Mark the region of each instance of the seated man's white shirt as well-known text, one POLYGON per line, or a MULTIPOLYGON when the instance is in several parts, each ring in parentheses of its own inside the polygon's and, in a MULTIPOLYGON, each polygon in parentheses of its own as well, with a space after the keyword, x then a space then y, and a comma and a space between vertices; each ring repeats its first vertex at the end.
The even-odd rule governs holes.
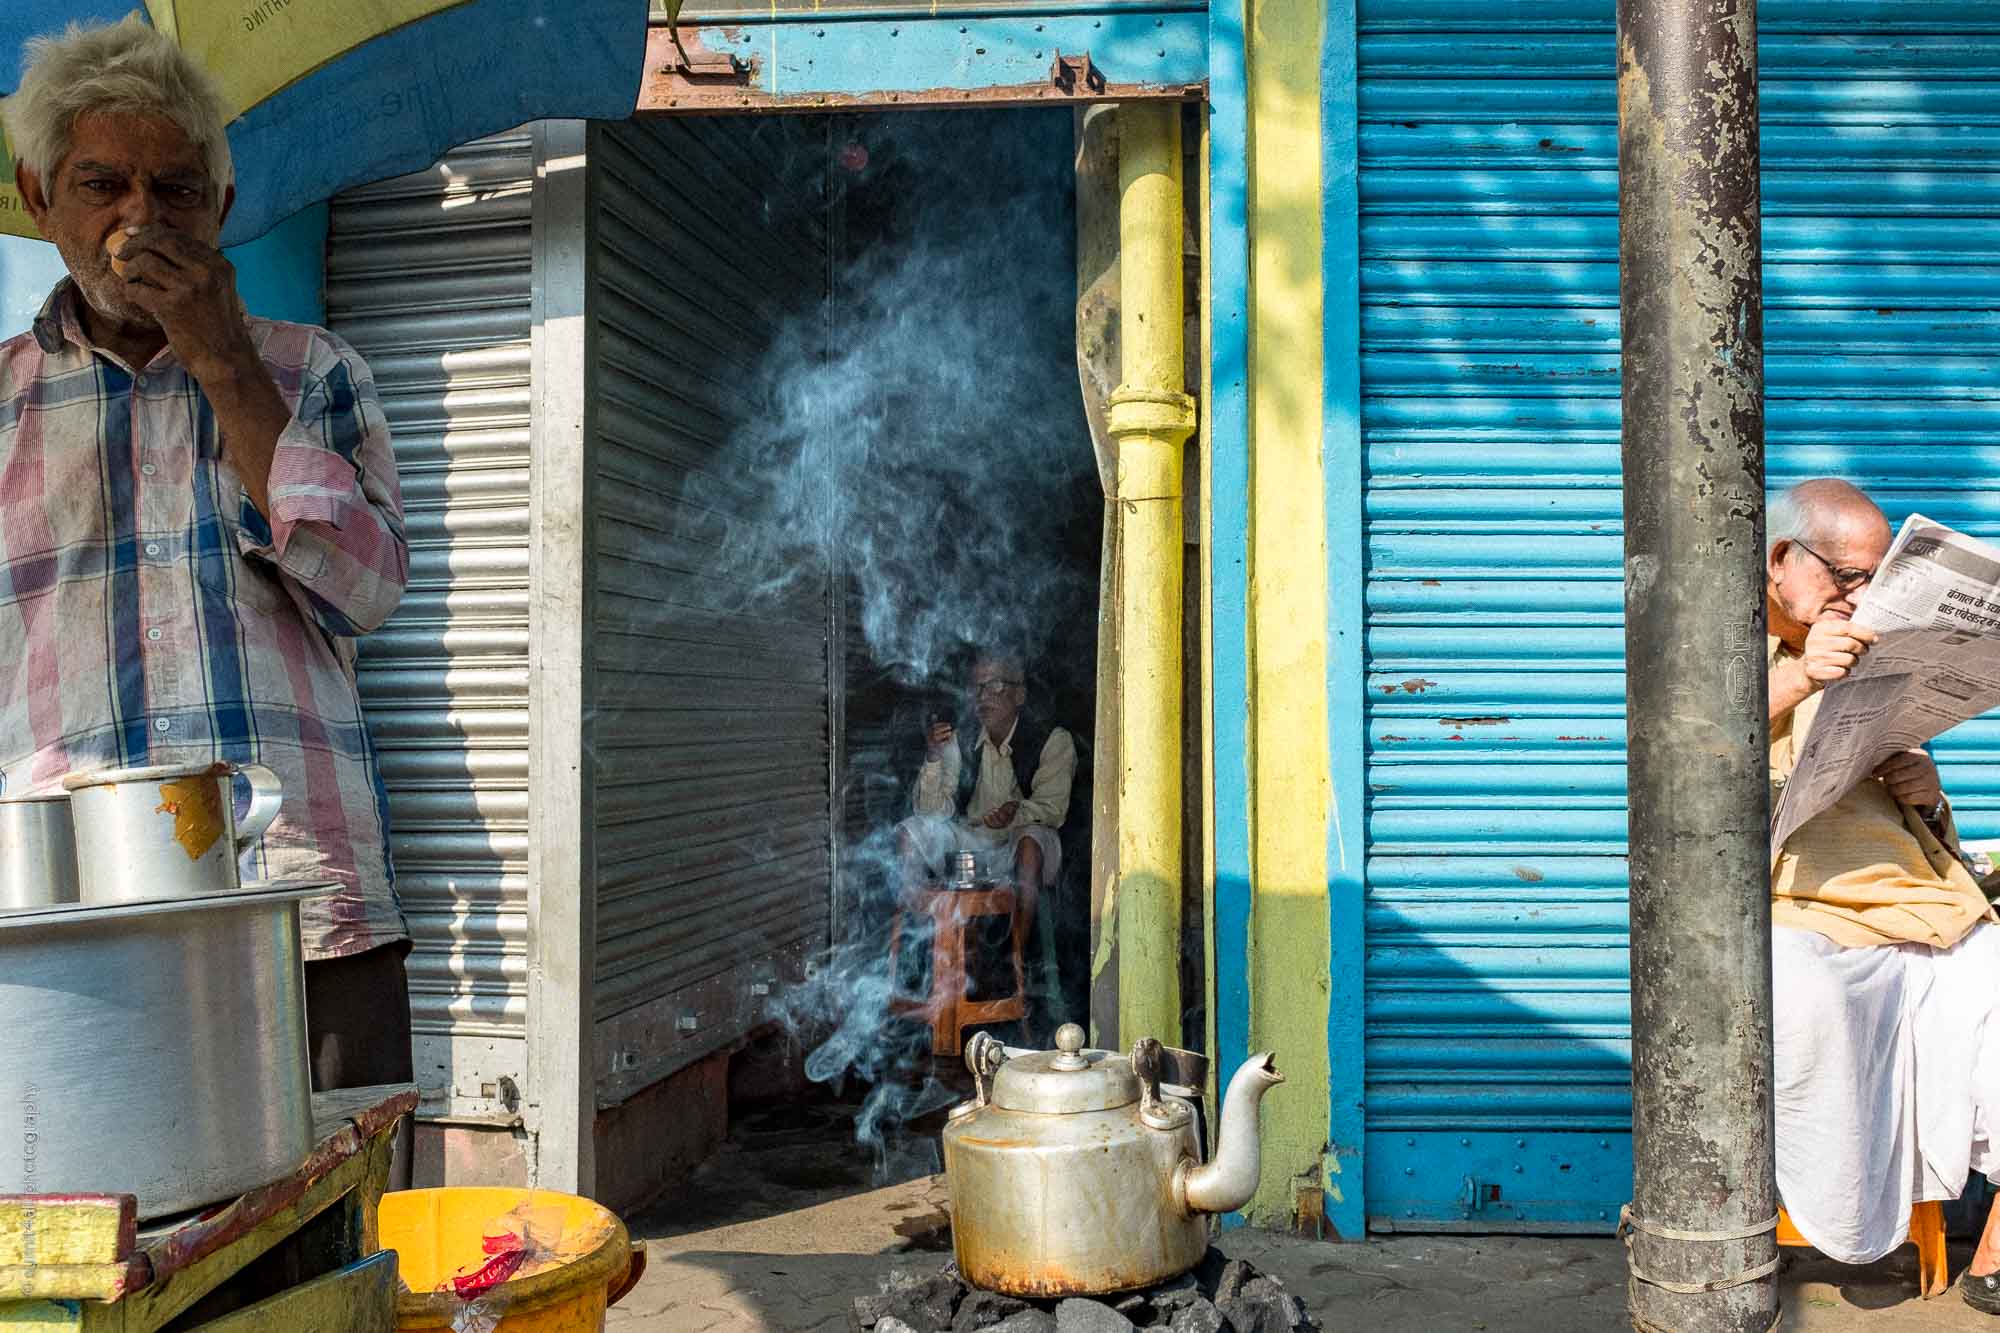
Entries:
POLYGON ((1800 1235, 1830 1257, 1848 1263, 1869 1263, 1904 1243, 1912 1204, 1958 1197, 1970 1170, 2000 1182, 2000 1155, 1994 1151, 1993 1125, 2000 1120, 2000 1024, 1993 1015, 2000 992, 2000 926, 1981 924, 1949 950, 1913 944, 1842 948, 1815 931, 1773 928, 1775 1142, 1778 1194, 1800 1235))
POLYGON ((913 798, 914 817, 903 823, 927 864, 941 869, 954 851, 973 851, 981 878, 1001 878, 1011 873, 1012 850, 1022 841, 1033 841, 1042 854, 1042 887, 1054 886, 1061 868, 1062 850, 1058 830, 1067 813, 1077 761, 1076 744, 1066 728, 1054 727, 1043 744, 1028 792, 1022 792, 1013 767, 1011 743, 1019 727, 1019 719, 1000 743, 982 730, 979 744, 980 768, 962 817, 954 818, 963 760, 956 744, 945 746, 937 759, 927 759, 919 773, 913 798), (998 829, 985 827, 984 817, 1010 802, 1019 802, 1010 824, 998 829))

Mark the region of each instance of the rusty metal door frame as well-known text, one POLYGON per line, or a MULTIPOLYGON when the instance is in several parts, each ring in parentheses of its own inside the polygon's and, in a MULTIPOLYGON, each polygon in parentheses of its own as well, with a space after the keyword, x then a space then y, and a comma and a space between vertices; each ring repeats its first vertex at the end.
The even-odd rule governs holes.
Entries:
POLYGON ((914 14, 872 10, 684 18, 677 27, 657 18, 648 32, 647 71, 636 110, 641 115, 802 112, 854 109, 972 107, 1147 100, 1199 100, 1207 94, 1208 18, 1206 7, 1168 1, 1143 7, 1114 5, 1087 12, 1052 13, 1010 9, 914 14))

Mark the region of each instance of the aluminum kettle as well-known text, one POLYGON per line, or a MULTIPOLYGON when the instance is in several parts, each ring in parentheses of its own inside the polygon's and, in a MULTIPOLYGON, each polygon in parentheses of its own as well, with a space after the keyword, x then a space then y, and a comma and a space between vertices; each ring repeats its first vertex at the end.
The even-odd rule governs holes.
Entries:
POLYGON ((1130 1057, 1083 1048, 1084 1031, 1072 1023, 1057 1030, 1057 1051, 1012 1053, 986 1033, 974 1037, 965 1054, 977 1087, 974 1099, 953 1109, 942 1135, 956 1258, 966 1282, 1015 1296, 1097 1295, 1143 1287, 1172 1277, 1196 1265, 1208 1246, 1207 1215, 1240 1209, 1254 1193, 1259 1170, 1258 1105, 1266 1092, 1284 1081, 1269 1052, 1255 1055, 1236 1071, 1225 1094, 1216 1151, 1206 1164, 1199 1159, 1193 1105, 1161 1090, 1162 1044, 1150 1038, 1137 1042, 1130 1057))

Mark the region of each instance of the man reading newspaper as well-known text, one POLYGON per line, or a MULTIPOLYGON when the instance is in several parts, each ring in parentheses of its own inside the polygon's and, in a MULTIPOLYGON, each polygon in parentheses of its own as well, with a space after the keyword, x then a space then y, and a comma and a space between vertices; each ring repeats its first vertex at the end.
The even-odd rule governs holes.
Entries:
MULTIPOLYGON (((2000 701, 2000 623, 1970 625, 1948 609, 1999 601, 2000 553, 1917 517, 1891 547, 1890 525, 1872 501, 1844 480, 1818 479, 1794 486, 1770 505, 1767 526, 1770 771, 1775 809, 1772 870, 1776 1152, 1779 1195, 1798 1230, 1822 1252, 1847 1263, 1870 1262, 1904 1242, 1912 1203, 1957 1197, 1972 1169, 2000 1179, 2000 924, 1960 854, 1955 823, 1923 741, 2000 701)), ((1994 1210, 1960 1286, 1967 1303, 2000 1314, 2000 1209, 1994 1210)))

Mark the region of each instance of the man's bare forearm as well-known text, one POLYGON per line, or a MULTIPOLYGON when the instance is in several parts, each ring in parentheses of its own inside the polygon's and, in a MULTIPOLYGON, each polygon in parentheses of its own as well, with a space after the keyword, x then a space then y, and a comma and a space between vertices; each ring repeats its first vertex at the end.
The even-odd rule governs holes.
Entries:
POLYGON ((1768 679, 1769 719, 1772 723, 1786 716, 1815 691, 1814 682, 1808 677, 1802 659, 1788 658, 1773 665, 1768 679))
POLYGON ((237 475, 253 505, 268 518, 272 512, 269 490, 270 474, 278 440, 293 418, 270 374, 254 355, 248 364, 232 364, 195 371, 196 377, 216 416, 224 458, 237 475))

